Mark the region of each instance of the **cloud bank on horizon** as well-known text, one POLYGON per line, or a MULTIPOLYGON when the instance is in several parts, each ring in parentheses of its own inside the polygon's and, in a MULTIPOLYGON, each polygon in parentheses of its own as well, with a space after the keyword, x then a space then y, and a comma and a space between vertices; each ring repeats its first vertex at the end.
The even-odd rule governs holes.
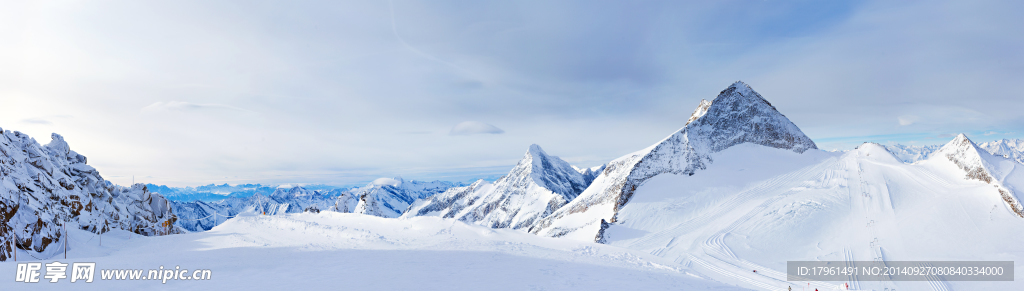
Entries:
POLYGON ((381 176, 462 181, 505 172, 534 143, 578 166, 594 166, 654 143, 681 127, 702 98, 711 98, 737 79, 750 84, 824 149, 848 149, 864 141, 938 144, 953 133, 965 132, 976 140, 1024 137, 1024 99, 1015 85, 1024 79, 1024 32, 1016 14, 1024 8, 1020 1, 878 1, 848 2, 735 0, 710 2, 522 1, 513 2, 395 1, 250 2, 238 1, 178 1, 162 3, 123 1, 9 3, 0 17, 0 104, 11 109, 0 116, 0 127, 44 138, 57 131, 109 179, 126 185, 134 175, 156 184, 191 185, 214 183, 366 183, 381 176))

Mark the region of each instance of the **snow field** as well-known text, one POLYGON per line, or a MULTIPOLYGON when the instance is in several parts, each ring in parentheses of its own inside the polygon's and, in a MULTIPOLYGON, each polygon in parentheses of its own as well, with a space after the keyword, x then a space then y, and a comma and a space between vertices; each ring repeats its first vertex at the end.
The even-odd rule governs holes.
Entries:
MULTIPOLYGON (((516 230, 494 229, 431 217, 393 219, 357 214, 323 212, 266 216, 240 216, 206 232, 157 237, 126 237, 128 233, 115 231, 104 235, 102 248, 86 232, 72 233, 68 259, 54 259, 64 262, 97 262, 97 269, 149 269, 164 268, 213 269, 213 279, 208 281, 127 281, 100 280, 98 271, 94 283, 70 283, 67 279, 57 283, 22 283, 5 280, 0 281, 0 288, 67 289, 99 290, 122 289, 196 289, 260 290, 273 289, 421 290, 738 290, 742 289, 702 278, 694 272, 671 261, 642 252, 607 245, 541 237, 516 230)), ((0 262, 0 274, 15 275, 16 262, 0 262)))

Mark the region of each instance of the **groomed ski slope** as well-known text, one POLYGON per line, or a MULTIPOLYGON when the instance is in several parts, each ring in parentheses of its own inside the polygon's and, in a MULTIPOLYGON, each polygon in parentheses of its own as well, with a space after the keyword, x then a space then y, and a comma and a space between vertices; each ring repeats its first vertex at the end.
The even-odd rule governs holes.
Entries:
MULTIPOLYGON (((904 164, 878 144, 866 144, 845 154, 812 150, 800 153, 743 143, 713 155, 714 164, 692 176, 664 174, 651 179, 638 188, 633 200, 619 212, 619 222, 606 230, 605 237, 610 245, 645 251, 672 261, 719 281, 759 290, 802 290, 810 283, 809 290, 833 290, 848 282, 852 290, 1024 290, 1024 282, 947 282, 939 280, 927 282, 866 282, 851 278, 847 282, 786 282, 786 261, 868 261, 975 260, 1020 261, 1024 255, 1024 220, 1011 212, 992 185, 981 181, 965 179, 965 172, 944 157, 936 157, 913 164, 904 164)), ((1013 161, 989 161, 999 165, 1002 184, 1024 190, 1024 175, 1013 161)))
MULTIPOLYGON (((586 290, 746 290, 703 278, 669 260, 638 251, 594 243, 542 237, 516 230, 494 229, 431 217, 396 219, 356 214, 322 212, 265 216, 243 216, 232 219, 206 232, 157 237, 128 236, 127 232, 116 230, 104 235, 101 247, 98 237, 85 231, 71 230, 68 260, 58 253, 42 262, 96 262, 99 269, 155 269, 159 268, 212 269, 213 279, 208 281, 160 281, 146 280, 102 281, 98 270, 93 283, 70 283, 68 278, 58 282, 20 283, 13 280, 17 262, 0 262, 0 273, 9 278, 0 282, 0 290, 69 290, 128 290, 145 289, 198 290, 586 290)), ((20 250, 19 262, 38 261, 20 250)))

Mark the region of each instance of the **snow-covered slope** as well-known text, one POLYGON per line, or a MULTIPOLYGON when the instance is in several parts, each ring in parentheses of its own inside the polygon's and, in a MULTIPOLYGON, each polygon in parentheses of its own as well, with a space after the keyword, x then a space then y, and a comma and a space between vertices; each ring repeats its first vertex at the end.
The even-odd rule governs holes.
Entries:
POLYGON ((979 146, 994 155, 1015 160, 1024 165, 1024 140, 1020 139, 1003 139, 979 144, 979 146))
POLYGON ((602 241, 602 230, 610 223, 616 222, 616 212, 630 201, 636 189, 648 179, 662 174, 683 175, 693 175, 714 161, 710 155, 738 144, 748 143, 802 153, 810 149, 817 149, 816 145, 772 105, 744 83, 736 82, 724 90, 712 101, 703 100, 684 127, 661 141, 647 148, 612 161, 585 191, 576 199, 530 228, 530 232, 542 235, 556 237, 570 236, 575 238, 602 241))
POLYGON ((1012 189, 1007 187, 1004 182, 1017 167, 1022 165, 1004 157, 995 156, 981 149, 963 134, 960 134, 936 152, 929 160, 949 161, 965 172, 965 178, 971 180, 978 180, 992 185, 1010 210, 1024 219, 1024 206, 1020 202, 1012 189))
MULTIPOLYGON (((617 222, 607 224, 603 237, 608 244, 647 252, 692 267, 702 274, 720 281, 761 290, 784 290, 788 287, 806 286, 806 282, 788 282, 785 273, 787 261, 1012 260, 1024 259, 1024 220, 1012 210, 1002 194, 1024 184, 1024 172, 1014 170, 1019 164, 978 150, 965 136, 959 136, 926 160, 913 164, 905 163, 878 144, 867 143, 850 152, 840 153, 810 150, 800 154, 788 150, 743 144, 710 155, 715 162, 694 176, 662 174, 650 179, 636 189, 633 199, 617 212, 617 222)), ((851 290, 1013 290, 1022 288, 1018 282, 865 282, 853 277, 847 282, 810 282, 813 289, 830 290, 849 282, 851 290)))
MULTIPOLYGON (((126 232, 114 231, 104 235, 102 245, 98 244, 99 238, 87 232, 71 231, 68 258, 61 262, 96 262, 95 280, 91 283, 75 282, 65 279, 53 284, 40 275, 41 283, 27 283, 13 281, 18 264, 0 262, 0 273, 11 277, 0 281, 0 290, 332 290, 708 290, 747 290, 703 278, 686 267, 643 252, 594 243, 547 238, 507 229, 495 229, 432 217, 416 217, 408 219, 389 219, 364 215, 322 212, 266 216, 242 216, 206 232, 157 237, 129 237, 126 232), (146 271, 161 267, 187 269, 189 277, 195 269, 211 269, 212 280, 102 280, 102 269, 134 269, 146 271)), ((34 261, 23 252, 19 256, 19 263, 34 261)))
POLYGON ((168 201, 160 195, 149 192, 144 184, 136 184, 131 187, 117 186, 103 179, 95 168, 86 164, 87 158, 73 151, 60 135, 53 133, 49 144, 42 146, 29 136, 16 131, 0 131, 0 215, 0 261, 4 261, 11 257, 13 248, 28 249, 40 256, 47 257, 60 250, 63 240, 63 226, 72 222, 74 226, 99 234, 117 228, 145 235, 153 235, 179 232, 176 228, 165 227, 164 223, 174 221, 168 201))
POLYGON ((467 187, 457 187, 414 204, 404 216, 436 216, 474 223, 494 228, 510 228, 517 229, 530 227, 539 219, 545 217, 575 198, 588 186, 587 176, 593 175, 591 169, 580 171, 558 157, 549 155, 536 144, 530 146, 526 154, 509 173, 493 183, 480 180, 467 187))

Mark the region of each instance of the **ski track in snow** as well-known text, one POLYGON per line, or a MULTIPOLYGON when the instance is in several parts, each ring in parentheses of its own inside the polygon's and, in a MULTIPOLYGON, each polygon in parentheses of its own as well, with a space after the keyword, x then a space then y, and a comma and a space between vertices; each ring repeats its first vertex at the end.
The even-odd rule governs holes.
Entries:
POLYGON ((828 163, 822 163, 813 166, 807 167, 802 170, 771 178, 771 179, 762 183, 758 183, 755 187, 744 191, 734 197, 717 208, 715 212, 703 214, 695 218, 679 224, 671 228, 646 237, 629 245, 630 248, 639 249, 650 249, 663 244, 665 248, 672 247, 674 242, 674 238, 682 234, 688 233, 698 228, 706 225, 710 222, 719 218, 727 212, 731 212, 737 207, 756 197, 761 196, 770 190, 780 188, 785 184, 794 186, 805 181, 797 178, 807 176, 826 167, 828 163), (670 241, 667 243, 661 243, 666 241, 670 241))
MULTIPOLYGON (((771 178, 739 193, 716 208, 716 211, 709 212, 679 224, 671 228, 646 237, 626 246, 633 249, 652 249, 651 254, 659 256, 670 256, 676 252, 669 251, 680 247, 678 237, 691 232, 721 218, 724 214, 735 211, 741 206, 757 199, 769 198, 723 229, 701 240, 695 240, 690 249, 701 249, 704 255, 679 255, 686 260, 691 260, 710 271, 721 276, 736 279, 747 284, 768 290, 784 290, 790 285, 786 280, 786 274, 739 258, 724 242, 724 238, 738 227, 766 209, 774 203, 788 196, 788 190, 801 184, 839 163, 839 158, 831 157, 826 160, 804 168, 771 178), (669 241, 662 247, 656 247, 659 242, 669 241), (755 274, 752 270, 759 270, 755 274)), ((820 282, 811 282, 813 286, 830 289, 836 288, 835 284, 820 282)))
MULTIPOLYGON (((776 202, 790 195, 791 190, 771 197, 741 217, 725 228, 707 238, 702 244, 703 251, 708 257, 720 263, 734 268, 712 268, 718 272, 731 272, 730 277, 746 277, 744 281, 767 289, 786 290, 778 284, 789 285, 786 273, 774 270, 737 257, 724 242, 725 236, 732 232, 741 225, 749 221, 756 215, 767 209, 776 202), (744 270, 752 270, 748 273, 744 270)), ((833 160, 817 164, 800 171, 796 171, 790 180, 782 180, 797 184, 802 183, 812 175, 837 164, 837 160, 833 160)), ((754 192, 748 197, 752 198, 769 194, 774 190, 792 185, 776 184, 776 187, 761 188, 762 191, 754 192)), ((830 289, 839 287, 834 284, 815 281, 810 281, 813 287, 830 289)), ((706 262, 705 266, 713 263, 706 262)))

